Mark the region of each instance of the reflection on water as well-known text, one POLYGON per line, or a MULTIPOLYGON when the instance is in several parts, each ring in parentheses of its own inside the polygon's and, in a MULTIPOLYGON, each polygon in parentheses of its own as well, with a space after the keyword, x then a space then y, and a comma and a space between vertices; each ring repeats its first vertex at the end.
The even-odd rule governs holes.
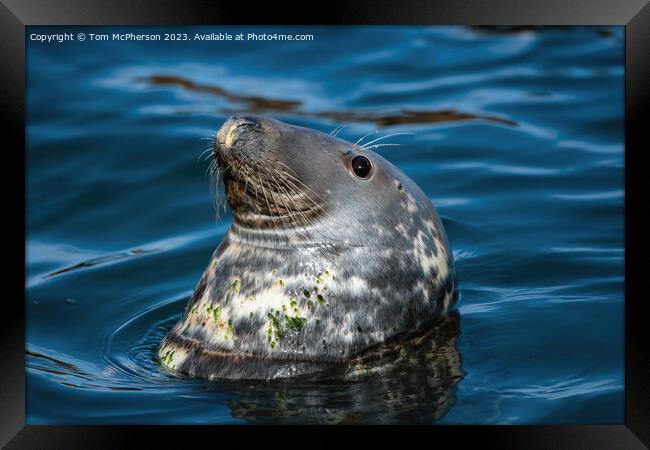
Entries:
POLYGON ((329 119, 344 123, 360 123, 369 122, 381 127, 403 124, 420 124, 474 120, 492 121, 508 125, 515 126, 515 122, 498 116, 480 115, 460 112, 453 110, 426 111, 418 111, 401 109, 395 113, 356 112, 351 110, 347 111, 307 111, 299 109, 303 104, 298 101, 272 99, 259 96, 247 96, 234 94, 216 85, 202 84, 177 76, 153 75, 146 80, 153 86, 164 85, 178 86, 191 91, 207 93, 221 97, 233 103, 243 103, 246 107, 242 109, 223 108, 220 112, 228 114, 247 113, 251 112, 268 114, 277 113, 289 113, 298 116, 329 119))
POLYGON ((250 385, 248 389, 236 389, 240 396, 230 404, 234 417, 245 419, 253 423, 315 424, 410 423, 430 423, 444 415, 451 407, 455 398, 456 383, 462 378, 461 361, 456 342, 460 330, 458 313, 454 312, 416 339, 373 352, 357 359, 347 368, 338 370, 317 379, 267 384, 250 385))

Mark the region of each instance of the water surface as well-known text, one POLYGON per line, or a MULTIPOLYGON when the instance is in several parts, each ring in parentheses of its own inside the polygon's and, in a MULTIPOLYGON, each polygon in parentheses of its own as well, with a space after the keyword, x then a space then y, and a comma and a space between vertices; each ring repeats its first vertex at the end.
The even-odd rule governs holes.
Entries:
MULTIPOLYGON (((623 27, 606 28, 490 29, 460 27, 274 28, 241 30, 314 33, 313 42, 71 42, 50 45, 27 40, 27 235, 26 300, 27 423, 348 423, 381 422, 467 424, 622 423, 624 411, 624 266, 623 27), (391 139, 405 145, 376 149, 418 183, 438 209, 451 242, 460 283, 459 322, 446 343, 446 360, 416 359, 401 368, 400 376, 317 384, 213 383, 174 377, 160 369, 156 356, 157 344, 178 319, 212 253, 232 222, 228 211, 216 222, 205 171, 208 163, 197 159, 225 118, 236 112, 255 112, 326 132, 347 124, 338 136, 352 141, 377 128, 380 134, 409 131, 416 135, 391 139)), ((87 32, 143 31, 220 32, 228 28, 154 29, 75 27, 63 31, 87 32)), ((62 32, 57 28, 31 27, 27 32, 62 32)))

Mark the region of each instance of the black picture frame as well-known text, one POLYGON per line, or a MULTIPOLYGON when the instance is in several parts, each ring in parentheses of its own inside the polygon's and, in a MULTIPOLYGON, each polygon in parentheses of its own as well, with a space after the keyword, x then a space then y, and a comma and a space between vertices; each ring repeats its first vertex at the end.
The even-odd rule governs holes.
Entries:
MULTIPOLYGON (((281 426, 250 434, 247 427, 69 426, 25 426, 25 302, 19 294, 24 288, 25 247, 19 240, 25 237, 25 27, 31 25, 89 25, 320 24, 584 25, 625 25, 625 243, 625 425, 551 426, 439 426, 416 429, 437 445, 462 445, 468 441, 495 448, 572 448, 635 449, 650 445, 650 401, 649 342, 644 312, 647 299, 638 292, 643 285, 647 245, 642 186, 644 175, 643 155, 650 147, 644 131, 648 127, 650 96, 650 7, 647 0, 494 0, 380 1, 376 0, 332 1, 322 4, 281 6, 274 2, 245 5, 234 1, 108 0, 0 0, 0 53, 2 84, 0 91, 5 167, 3 175, 5 222, 12 235, 5 240, 5 262, 9 252, 11 263, 5 271, 5 308, 15 306, 15 312, 5 315, 0 333, 0 445, 10 448, 119 448, 139 446, 138 442, 147 442, 146 448, 170 445, 174 440, 200 446, 197 441, 202 438, 215 445, 228 435, 241 439, 270 432, 285 433, 281 426), (22 180, 23 192, 15 187, 22 180)), ((376 438, 403 444, 415 443, 412 429, 374 427, 370 433, 376 438)), ((297 432, 317 431, 323 441, 344 442, 351 431, 306 427, 297 432)))

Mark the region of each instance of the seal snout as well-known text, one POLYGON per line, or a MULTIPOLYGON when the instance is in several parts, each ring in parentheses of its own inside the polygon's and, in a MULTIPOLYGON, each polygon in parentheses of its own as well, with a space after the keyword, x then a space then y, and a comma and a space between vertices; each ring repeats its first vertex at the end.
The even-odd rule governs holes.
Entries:
POLYGON ((261 130, 261 124, 259 120, 252 116, 233 116, 226 120, 226 121, 219 130, 217 134, 217 143, 228 148, 234 145, 238 138, 243 134, 253 130, 261 130))

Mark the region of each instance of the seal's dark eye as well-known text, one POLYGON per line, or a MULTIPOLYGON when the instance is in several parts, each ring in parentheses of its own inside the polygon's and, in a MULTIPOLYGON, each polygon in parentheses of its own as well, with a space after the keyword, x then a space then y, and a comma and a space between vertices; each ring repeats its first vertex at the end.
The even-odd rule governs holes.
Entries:
POLYGON ((355 156, 351 161, 351 167, 356 176, 360 178, 365 179, 369 177, 371 173, 372 169, 372 165, 369 159, 363 156, 355 156))

